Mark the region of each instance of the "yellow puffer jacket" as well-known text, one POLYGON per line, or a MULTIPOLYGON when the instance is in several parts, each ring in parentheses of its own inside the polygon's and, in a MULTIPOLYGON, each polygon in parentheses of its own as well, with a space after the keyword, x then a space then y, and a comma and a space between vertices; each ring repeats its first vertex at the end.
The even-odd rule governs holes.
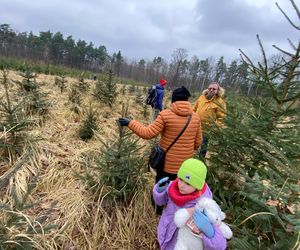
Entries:
POLYGON ((204 134, 207 134, 212 125, 215 123, 219 126, 223 126, 223 120, 225 115, 226 109, 226 104, 224 100, 223 100, 221 96, 215 96, 211 99, 209 100, 207 99, 205 93, 207 92, 203 92, 203 95, 200 96, 196 102, 193 109, 199 116, 201 120, 202 128, 204 134))
POLYGON ((170 149, 166 155, 164 170, 166 173, 176 174, 183 161, 194 156, 194 151, 202 144, 202 134, 200 118, 197 114, 193 112, 192 105, 187 101, 178 101, 171 104, 170 109, 166 109, 159 113, 158 117, 153 122, 153 123, 146 127, 135 120, 131 120, 128 127, 136 134, 140 137, 146 139, 151 139, 161 134, 161 138, 159 143, 162 149, 166 150, 183 128, 187 122, 189 114, 193 114, 191 120, 188 126, 182 135, 170 149))

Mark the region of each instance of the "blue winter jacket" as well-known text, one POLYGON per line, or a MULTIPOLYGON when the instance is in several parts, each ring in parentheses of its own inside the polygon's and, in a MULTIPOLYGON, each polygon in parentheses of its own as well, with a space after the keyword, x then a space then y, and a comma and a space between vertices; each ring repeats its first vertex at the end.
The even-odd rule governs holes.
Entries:
POLYGON ((156 109, 160 109, 158 110, 162 111, 162 104, 164 93, 164 87, 163 87, 159 84, 157 84, 155 85, 156 89, 156 99, 154 107, 156 109))

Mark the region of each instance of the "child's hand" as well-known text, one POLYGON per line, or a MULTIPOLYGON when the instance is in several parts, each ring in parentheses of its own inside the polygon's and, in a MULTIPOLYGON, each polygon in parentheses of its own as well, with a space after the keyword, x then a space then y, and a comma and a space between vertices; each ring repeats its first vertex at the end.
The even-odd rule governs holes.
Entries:
POLYGON ((194 218, 193 216, 194 222, 199 229, 204 233, 206 237, 211 238, 213 237, 215 232, 214 233, 214 228, 210 221, 209 220, 207 216, 198 209, 196 208, 194 211, 194 218))
POLYGON ((168 186, 170 181, 169 182, 169 177, 166 177, 162 178, 162 179, 158 181, 156 189, 157 192, 160 193, 164 191, 168 186))

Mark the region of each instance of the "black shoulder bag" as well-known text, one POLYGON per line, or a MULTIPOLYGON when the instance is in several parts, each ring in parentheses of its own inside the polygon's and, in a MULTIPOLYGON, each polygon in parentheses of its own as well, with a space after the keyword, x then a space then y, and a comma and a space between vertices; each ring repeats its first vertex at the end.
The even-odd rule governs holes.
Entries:
POLYGON ((171 148, 180 137, 186 129, 188 126, 192 117, 192 113, 189 117, 187 122, 184 127, 178 135, 165 151, 161 148, 159 144, 157 144, 152 148, 148 163, 148 170, 149 168, 150 167, 156 170, 161 169, 164 167, 165 157, 170 148, 171 148))

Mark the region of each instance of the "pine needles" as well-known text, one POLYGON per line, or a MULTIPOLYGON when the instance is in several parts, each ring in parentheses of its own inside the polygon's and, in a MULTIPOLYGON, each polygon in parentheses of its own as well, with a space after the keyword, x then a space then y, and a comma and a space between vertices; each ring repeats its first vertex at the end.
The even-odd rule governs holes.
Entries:
POLYGON ((208 161, 210 168, 210 175, 209 182, 217 198, 221 200, 233 227, 235 237, 230 241, 230 246, 235 249, 271 249, 294 248, 297 244, 300 225, 299 172, 300 159, 299 155, 300 149, 299 125, 300 111, 297 101, 300 95, 299 77, 300 73, 300 44, 293 46, 291 52, 283 54, 280 60, 274 61, 267 59, 261 40, 257 36, 263 57, 262 62, 254 63, 242 51, 242 57, 250 70, 250 80, 257 91, 248 97, 233 95, 227 97, 227 112, 225 122, 225 127, 221 129, 216 126, 211 132, 209 145, 210 157, 208 161))

